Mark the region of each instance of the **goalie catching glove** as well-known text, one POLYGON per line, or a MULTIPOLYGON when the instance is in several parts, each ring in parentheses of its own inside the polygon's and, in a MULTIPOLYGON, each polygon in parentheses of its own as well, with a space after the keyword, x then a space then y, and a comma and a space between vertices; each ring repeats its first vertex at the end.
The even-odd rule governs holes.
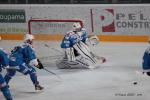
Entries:
POLYGON ((86 44, 90 45, 94 45, 92 46, 99 44, 99 38, 95 35, 91 36, 89 36, 86 41, 86 44))

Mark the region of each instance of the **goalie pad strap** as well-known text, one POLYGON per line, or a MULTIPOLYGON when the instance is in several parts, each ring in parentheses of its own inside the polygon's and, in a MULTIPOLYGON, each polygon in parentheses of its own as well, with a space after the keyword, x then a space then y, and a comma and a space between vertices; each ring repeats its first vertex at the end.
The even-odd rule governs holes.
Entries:
POLYGON ((66 54, 69 62, 70 61, 74 61, 75 60, 74 49, 72 48, 66 48, 66 54))

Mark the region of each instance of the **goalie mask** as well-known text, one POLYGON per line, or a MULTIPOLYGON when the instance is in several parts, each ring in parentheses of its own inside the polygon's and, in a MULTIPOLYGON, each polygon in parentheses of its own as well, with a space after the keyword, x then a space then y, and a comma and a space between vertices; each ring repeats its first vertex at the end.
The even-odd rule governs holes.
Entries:
POLYGON ((73 26, 73 30, 76 31, 80 31, 82 27, 81 27, 80 23, 74 23, 73 26))
POLYGON ((27 43, 32 44, 34 37, 34 36, 30 34, 26 34, 24 38, 24 41, 27 43))

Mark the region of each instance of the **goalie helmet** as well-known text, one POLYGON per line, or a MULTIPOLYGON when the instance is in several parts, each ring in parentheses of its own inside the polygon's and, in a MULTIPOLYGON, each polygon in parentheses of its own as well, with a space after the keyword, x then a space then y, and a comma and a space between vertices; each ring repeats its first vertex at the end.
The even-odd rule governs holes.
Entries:
POLYGON ((32 42, 34 38, 35 37, 31 34, 26 34, 24 38, 24 41, 30 44, 32 44, 32 42))
POLYGON ((24 41, 31 40, 35 39, 34 38, 34 36, 30 34, 26 34, 24 38, 24 41))
POLYGON ((80 30, 82 28, 80 24, 81 23, 77 23, 77 22, 73 24, 73 29, 76 31, 80 30))

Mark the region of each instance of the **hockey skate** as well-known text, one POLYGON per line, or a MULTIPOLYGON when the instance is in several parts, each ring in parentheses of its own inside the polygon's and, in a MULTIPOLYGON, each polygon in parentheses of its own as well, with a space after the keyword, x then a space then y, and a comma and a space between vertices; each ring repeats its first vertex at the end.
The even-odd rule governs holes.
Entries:
POLYGON ((35 85, 35 90, 43 90, 45 88, 43 87, 38 84, 35 85))

